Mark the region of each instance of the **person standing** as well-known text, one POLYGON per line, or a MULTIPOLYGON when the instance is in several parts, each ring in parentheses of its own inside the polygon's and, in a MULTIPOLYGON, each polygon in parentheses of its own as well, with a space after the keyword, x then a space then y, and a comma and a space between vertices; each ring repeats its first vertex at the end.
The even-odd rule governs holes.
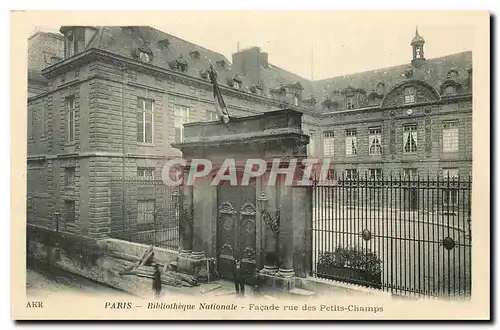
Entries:
POLYGON ((233 271, 236 293, 236 294, 244 297, 245 293, 244 272, 242 268, 241 261, 239 258, 234 260, 233 271))
POLYGON ((161 279, 161 273, 159 269, 158 264, 155 264, 154 268, 153 281, 152 287, 155 294, 155 298, 159 298, 161 293, 162 286, 161 279))

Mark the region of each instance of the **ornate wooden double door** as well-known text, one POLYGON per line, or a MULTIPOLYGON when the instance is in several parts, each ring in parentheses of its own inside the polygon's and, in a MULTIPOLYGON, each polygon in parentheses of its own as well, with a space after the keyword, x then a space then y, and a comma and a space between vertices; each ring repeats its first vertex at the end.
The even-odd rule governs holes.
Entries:
POLYGON ((218 187, 218 206, 217 229, 217 262, 219 275, 223 278, 229 279, 233 279, 233 263, 235 259, 241 258, 243 270, 249 274, 253 273, 256 265, 256 192, 255 181, 251 181, 249 186, 230 186, 229 182, 225 181, 218 187))

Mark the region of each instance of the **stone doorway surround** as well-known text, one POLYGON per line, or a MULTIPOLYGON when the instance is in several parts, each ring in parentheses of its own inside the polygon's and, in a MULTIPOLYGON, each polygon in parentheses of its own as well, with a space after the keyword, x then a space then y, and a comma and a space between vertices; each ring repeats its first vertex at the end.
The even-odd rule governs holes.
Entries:
POLYGON ((255 264, 254 276, 261 284, 281 289, 290 290, 294 288, 297 279, 309 276, 312 268, 312 239, 311 235, 312 219, 312 191, 310 186, 286 185, 278 178, 276 185, 268 185, 269 174, 273 161, 279 159, 281 167, 287 167, 291 159, 297 159, 296 178, 300 178, 303 168, 301 161, 307 157, 306 148, 310 138, 302 132, 302 113, 291 109, 285 109, 252 116, 232 119, 228 126, 216 121, 184 124, 185 138, 183 142, 172 146, 181 150, 185 161, 184 174, 186 178, 193 159, 208 159, 213 163, 212 174, 198 179, 193 186, 182 186, 182 212, 180 229, 181 241, 181 252, 178 259, 177 266, 179 271, 197 275, 201 280, 214 275, 206 268, 213 263, 217 269, 218 252, 217 239, 219 210, 218 187, 211 184, 213 176, 225 159, 230 158, 235 159, 236 169, 241 170, 248 159, 264 159, 267 164, 267 171, 255 181, 255 252, 254 260, 255 264))

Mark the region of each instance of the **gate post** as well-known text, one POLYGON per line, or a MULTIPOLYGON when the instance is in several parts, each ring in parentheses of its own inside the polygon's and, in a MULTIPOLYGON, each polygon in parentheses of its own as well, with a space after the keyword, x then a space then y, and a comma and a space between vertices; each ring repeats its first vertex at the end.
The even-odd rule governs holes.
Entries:
MULTIPOLYGON (((181 247, 181 255, 187 256, 192 253, 193 233, 193 187, 189 185, 185 184, 181 186, 182 191, 181 192, 182 196, 181 203, 181 231, 181 241, 180 239, 181 247)), ((183 178, 187 177, 189 171, 189 167, 187 166, 182 170, 184 171, 183 178)))

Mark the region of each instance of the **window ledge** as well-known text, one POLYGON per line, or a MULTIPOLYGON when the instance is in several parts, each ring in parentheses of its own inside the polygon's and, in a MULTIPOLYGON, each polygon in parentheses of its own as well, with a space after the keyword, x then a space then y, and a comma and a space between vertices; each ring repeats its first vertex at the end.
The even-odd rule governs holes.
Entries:
POLYGON ((75 146, 77 144, 74 142, 66 142, 64 146, 67 147, 75 146))
POLYGON ((147 143, 141 142, 137 142, 138 147, 139 146, 153 147, 156 145, 153 143, 147 143))

